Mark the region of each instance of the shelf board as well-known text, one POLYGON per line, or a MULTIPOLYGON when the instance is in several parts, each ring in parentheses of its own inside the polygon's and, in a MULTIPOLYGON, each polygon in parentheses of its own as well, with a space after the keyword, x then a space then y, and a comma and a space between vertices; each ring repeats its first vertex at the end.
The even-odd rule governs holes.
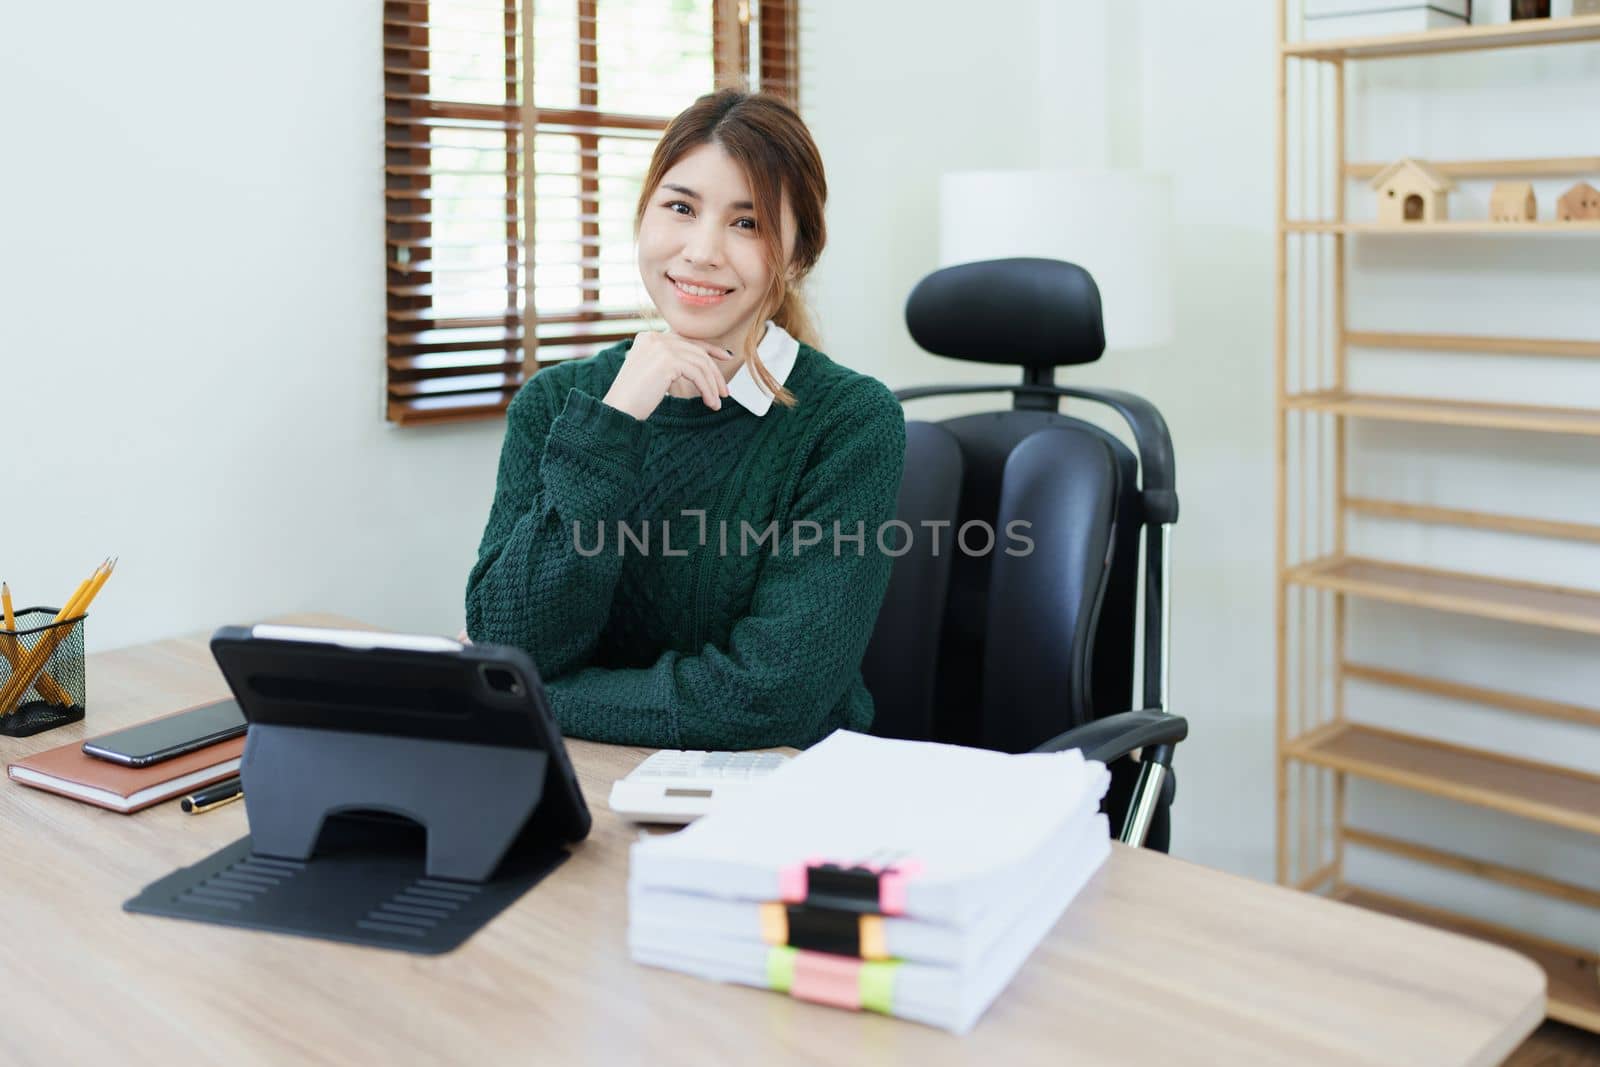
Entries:
POLYGON ((1600 358, 1600 341, 1542 338, 1499 337, 1494 336, 1347 330, 1344 335, 1345 344, 1356 347, 1386 349, 1404 349, 1469 353, 1507 354, 1564 358, 1600 358))
POLYGON ((1399 223, 1286 220, 1281 224, 1285 232, 1364 235, 1423 236, 1493 235, 1500 236, 1527 235, 1592 236, 1600 235, 1600 220, 1564 221, 1549 220, 1520 222, 1496 222, 1484 219, 1399 223))
POLYGON ((1596 956, 1588 951, 1547 941, 1501 926, 1352 886, 1345 885, 1333 893, 1334 898, 1359 907, 1501 945, 1532 959, 1547 974, 1547 1014, 1550 1019, 1600 1033, 1600 984, 1596 956))
POLYGON ((1584 523, 1516 516, 1360 497, 1346 496, 1343 503, 1347 512, 1383 519, 1430 524, 1454 525, 1466 528, 1546 538, 1585 541, 1600 545, 1600 524, 1584 523))
POLYGON ((1600 709, 1577 704, 1545 699, 1369 665, 1347 660, 1340 669, 1343 677, 1456 701, 1476 704, 1521 714, 1574 723, 1600 729, 1600 709))
MULTIPOLYGON (((1600 173, 1600 156, 1583 156, 1579 157, 1560 157, 1449 161, 1427 160, 1429 167, 1441 175, 1452 178, 1479 179, 1534 176, 1575 177, 1600 173)), ((1391 164, 1387 162, 1362 162, 1346 162, 1344 169, 1346 176, 1352 179, 1371 179, 1391 164)))
POLYGON ((1280 46, 1283 56, 1332 60, 1400 57, 1555 44, 1578 43, 1600 39, 1600 14, 1574 17, 1523 20, 1500 24, 1467 26, 1408 34, 1285 43, 1280 46))
POLYGON ((1386 784, 1600 836, 1600 777, 1566 769, 1348 721, 1288 743, 1284 752, 1291 758, 1386 784))
POLYGON ((1383 601, 1521 624, 1536 625, 1600 636, 1600 593, 1570 588, 1535 584, 1352 557, 1326 557, 1288 569, 1284 578, 1292 583, 1383 601))
POLYGON ((1600 892, 1590 888, 1479 857, 1438 849, 1409 840, 1375 832, 1347 824, 1342 831, 1346 845, 1369 849, 1400 857, 1406 860, 1460 873, 1525 892, 1532 893, 1593 909, 1600 909, 1600 892))
POLYGON ((1483 428, 1600 436, 1600 409, 1564 408, 1539 405, 1520 405, 1354 393, 1337 390, 1323 390, 1290 395, 1284 399, 1285 407, 1294 410, 1311 410, 1362 418, 1483 428))

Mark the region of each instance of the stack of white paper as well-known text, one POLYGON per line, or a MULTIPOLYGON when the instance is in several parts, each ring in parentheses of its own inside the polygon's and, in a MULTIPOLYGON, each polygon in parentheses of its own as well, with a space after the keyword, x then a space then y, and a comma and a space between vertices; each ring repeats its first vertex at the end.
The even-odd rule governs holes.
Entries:
POLYGON ((1310 41, 1403 34, 1469 25, 1470 0, 1307 0, 1305 8, 1305 38, 1310 41))
POLYGON ((773 773, 737 805, 715 811, 677 834, 645 838, 632 846, 628 938, 633 959, 714 979, 771 988, 830 1004, 882 1011, 960 1032, 969 1030, 1109 854, 1108 822, 1097 810, 1110 780, 1103 764, 1084 760, 1080 752, 1010 755, 950 745, 883 739, 840 730, 773 773), (807 874, 823 864, 868 868, 849 877, 861 900, 818 899, 825 874, 807 874))

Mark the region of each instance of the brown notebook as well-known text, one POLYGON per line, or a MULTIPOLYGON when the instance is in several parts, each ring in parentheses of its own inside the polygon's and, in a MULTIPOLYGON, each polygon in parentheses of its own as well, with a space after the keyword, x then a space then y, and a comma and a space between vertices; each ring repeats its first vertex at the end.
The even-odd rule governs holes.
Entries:
POLYGON ((80 739, 39 753, 8 766, 8 773, 14 781, 119 812, 130 813, 231 776, 238 772, 246 739, 242 736, 203 747, 193 752, 141 768, 130 767, 86 755, 80 739))

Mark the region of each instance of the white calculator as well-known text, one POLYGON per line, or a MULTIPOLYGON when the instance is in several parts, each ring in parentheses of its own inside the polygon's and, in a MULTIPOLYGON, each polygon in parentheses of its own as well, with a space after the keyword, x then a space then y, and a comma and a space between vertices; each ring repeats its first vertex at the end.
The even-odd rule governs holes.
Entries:
POLYGON ((609 800, 610 809, 632 822, 686 824, 714 809, 719 804, 736 801, 764 777, 786 764, 788 757, 775 753, 751 752, 716 752, 696 750, 662 750, 648 757, 629 774, 614 783, 609 800))

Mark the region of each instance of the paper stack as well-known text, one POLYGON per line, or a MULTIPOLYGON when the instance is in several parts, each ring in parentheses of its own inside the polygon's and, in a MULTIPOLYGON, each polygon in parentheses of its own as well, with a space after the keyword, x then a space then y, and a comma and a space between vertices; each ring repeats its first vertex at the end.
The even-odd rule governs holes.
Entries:
POLYGON ((1332 0, 1307 0, 1304 11, 1305 38, 1311 41, 1413 33, 1466 26, 1470 23, 1470 0, 1332 0))
POLYGON ((758 986, 837 1006, 879 1011, 962 1033, 970 1029, 1110 853, 1108 824, 1098 808, 1110 780, 1104 765, 1074 752, 1016 755, 837 731, 764 780, 736 805, 717 810, 677 834, 640 839, 631 849, 628 945, 635 961, 718 980, 758 986))

